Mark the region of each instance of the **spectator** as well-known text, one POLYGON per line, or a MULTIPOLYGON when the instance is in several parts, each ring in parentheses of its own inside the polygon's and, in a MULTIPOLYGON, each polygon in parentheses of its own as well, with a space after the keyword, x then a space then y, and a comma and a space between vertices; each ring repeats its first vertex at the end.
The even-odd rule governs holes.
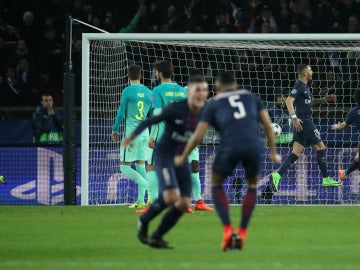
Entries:
POLYGON ((159 30, 161 26, 161 19, 162 15, 156 3, 152 2, 150 6, 150 12, 147 13, 147 17, 146 21, 148 22, 149 32, 159 32, 159 30))
POLYGON ((340 22, 345 30, 346 29, 348 24, 349 17, 353 15, 354 14, 359 14, 360 12, 360 8, 359 4, 352 0, 342 0, 338 7, 339 13, 341 14, 340 21, 340 22))
POLYGON ((32 117, 33 129, 33 142, 36 143, 54 144, 61 143, 63 139, 62 135, 63 125, 63 120, 62 116, 58 110, 53 107, 53 97, 49 94, 43 94, 41 97, 41 106, 38 106, 35 113, 34 112, 32 117))
POLYGON ((30 59, 31 57, 30 52, 24 39, 19 39, 17 42, 17 46, 15 52, 9 55, 8 61, 8 65, 12 66, 16 66, 16 65, 19 61, 21 58, 25 58, 30 59))
POLYGON ((34 91, 34 85, 36 78, 35 71, 34 71, 30 62, 29 59, 25 58, 21 58, 18 62, 15 73, 16 84, 17 88, 19 91, 19 100, 17 101, 18 105, 33 105, 37 102, 35 101, 39 98, 36 95, 36 91, 34 91))
POLYGON ((360 26, 358 17, 355 15, 351 15, 351 17, 350 15, 348 19, 347 32, 350 33, 360 33, 360 26))
POLYGON ((34 16, 33 12, 29 11, 25 11, 23 15, 23 22, 19 29, 20 35, 26 42, 29 48, 30 52, 31 52, 35 51, 37 44, 39 36, 39 30, 38 26, 34 23, 34 16))
POLYGON ((168 6, 166 18, 164 24, 167 25, 170 33, 180 33, 184 31, 184 19, 180 14, 178 10, 174 4, 171 4, 168 6))
POLYGON ((300 33, 299 25, 296 23, 292 23, 290 26, 290 33, 295 33, 293 34, 297 33, 300 33))

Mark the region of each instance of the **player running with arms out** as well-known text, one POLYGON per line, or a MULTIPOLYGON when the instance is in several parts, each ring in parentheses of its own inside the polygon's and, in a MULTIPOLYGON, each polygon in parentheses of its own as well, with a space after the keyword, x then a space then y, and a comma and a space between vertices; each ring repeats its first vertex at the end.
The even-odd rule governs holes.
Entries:
POLYGON ((313 99, 308 83, 312 80, 312 76, 313 72, 310 66, 305 64, 300 64, 297 69, 298 78, 290 94, 286 100, 286 105, 293 122, 293 147, 292 152, 286 159, 278 171, 270 175, 270 182, 274 191, 277 192, 279 184, 281 178, 292 164, 298 159, 303 152, 305 146, 311 145, 316 151, 316 159, 323 177, 322 183, 323 187, 340 186, 341 182, 336 181, 328 175, 326 160, 326 147, 321 139, 320 133, 314 124, 311 118, 311 106, 327 103, 329 101, 336 102, 336 95, 327 95, 321 99, 313 99))
POLYGON ((174 166, 174 156, 182 152, 185 145, 191 136, 197 124, 199 110, 205 105, 205 101, 208 96, 208 85, 200 78, 196 82, 195 77, 189 85, 188 92, 188 98, 184 100, 170 104, 162 110, 160 114, 154 116, 149 118, 140 124, 131 135, 123 140, 123 145, 126 146, 144 129, 148 126, 165 121, 165 128, 163 136, 157 144, 155 150, 155 166, 160 188, 159 196, 150 206, 147 212, 142 215, 138 220, 138 237, 141 242, 156 248, 171 248, 167 242, 163 240, 163 236, 175 225, 185 211, 189 208, 191 199, 191 182, 190 167, 188 162, 184 162, 181 166, 174 166), (148 229, 149 223, 167 207, 169 208, 159 225, 149 239, 148 237, 148 229))
MULTIPOLYGON (((153 89, 153 114, 155 115, 160 113, 163 107, 164 107, 170 103, 187 98, 186 89, 171 80, 174 73, 174 69, 172 65, 169 61, 159 61, 154 64, 156 78, 161 84, 153 89)), ((200 195, 201 189, 199 174, 199 153, 194 150, 192 157, 191 165, 192 167, 192 181, 193 193, 196 201, 195 208, 197 210, 205 210, 209 211, 214 210, 206 204, 205 204, 200 195)), ((158 186, 158 182, 154 165, 154 155, 153 150, 150 150, 148 162, 147 172, 149 187, 151 194, 151 198, 155 200, 157 198, 158 186)), ((159 123, 151 127, 151 131, 149 143, 150 148, 154 148, 157 141, 159 141, 164 131, 165 123, 159 123)), ((149 208, 136 210, 136 213, 141 214, 145 213, 149 208)), ((187 213, 193 213, 192 207, 188 207, 187 213)), ((192 75, 195 76, 200 75, 197 73, 192 75)))
MULTIPOLYGON (((141 67, 138 65, 130 65, 128 69, 128 77, 130 82, 130 86, 126 87, 123 91, 121 99, 121 103, 118 110, 115 122, 113 126, 111 137, 115 143, 118 139, 118 131, 124 117, 125 117, 125 136, 129 136, 141 121, 145 120, 151 107, 151 99, 152 93, 147 87, 140 83, 141 75, 141 67)), ((138 184, 138 197, 136 202, 128 207, 131 208, 144 208, 146 205, 144 201, 145 193, 148 186, 146 178, 145 161, 147 160, 149 148, 148 145, 149 135, 149 131, 147 128, 129 145, 125 147, 120 147, 120 171, 126 176, 138 184), (134 161, 135 163, 136 170, 132 169, 131 165, 134 161)))
MULTIPOLYGON (((360 90, 358 89, 357 89, 354 94, 353 98, 357 104, 357 106, 351 109, 348 113, 346 117, 346 120, 340 123, 340 122, 331 126, 332 130, 342 130, 352 125, 356 127, 360 130, 360 90)), ((360 143, 358 146, 358 152, 356 155, 354 160, 350 166, 344 170, 345 169, 341 169, 339 170, 340 178, 341 180, 345 180, 351 172, 352 172, 357 169, 359 169, 359 161, 360 143)))
POLYGON ((232 72, 224 72, 219 74, 216 81, 217 95, 212 101, 208 103, 202 111, 195 132, 187 144, 183 152, 180 156, 175 157, 175 164, 178 165, 185 163, 189 153, 201 142, 209 125, 212 125, 220 133, 221 139, 220 145, 216 154, 212 170, 212 192, 216 210, 223 225, 223 237, 222 250, 225 251, 229 249, 242 249, 247 237, 247 228, 254 208, 256 203, 256 188, 261 166, 261 156, 263 149, 263 140, 260 133, 259 120, 264 126, 270 149, 271 158, 273 162, 280 163, 280 156, 276 153, 275 138, 271 126, 271 121, 266 110, 258 97, 245 90, 238 90, 234 76, 232 72), (242 161, 248 183, 248 189, 243 201, 241 222, 235 234, 230 220, 228 199, 222 185, 225 178, 231 174, 241 160, 242 161))

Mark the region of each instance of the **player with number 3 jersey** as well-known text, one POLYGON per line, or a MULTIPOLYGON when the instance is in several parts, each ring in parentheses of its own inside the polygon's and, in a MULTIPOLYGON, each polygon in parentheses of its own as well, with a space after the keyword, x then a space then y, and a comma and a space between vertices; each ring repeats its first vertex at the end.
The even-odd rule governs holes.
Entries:
MULTIPOLYGON (((129 136, 139 124, 141 122, 146 119, 151 107, 152 99, 152 93, 147 87, 140 83, 141 73, 141 66, 136 65, 129 66, 128 74, 130 82, 130 85, 124 89, 121 97, 121 101, 112 131, 112 140, 117 142, 118 130, 125 116, 124 133, 124 137, 129 136)), ((120 169, 123 174, 138 184, 138 197, 135 203, 130 206, 130 208, 143 208, 146 206, 144 200, 146 190, 148 186, 146 178, 145 162, 147 159, 149 149, 148 145, 149 135, 149 130, 145 129, 132 143, 126 147, 120 147, 120 169), (131 165, 134 161, 135 163, 136 170, 132 169, 131 165)))

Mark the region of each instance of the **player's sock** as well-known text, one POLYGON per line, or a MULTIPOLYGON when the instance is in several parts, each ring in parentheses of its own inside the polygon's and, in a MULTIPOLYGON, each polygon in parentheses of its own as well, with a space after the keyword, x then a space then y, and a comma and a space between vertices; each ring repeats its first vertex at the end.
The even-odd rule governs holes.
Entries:
POLYGON ((201 199, 201 185, 200 180, 199 173, 193 173, 191 174, 192 184, 192 191, 195 201, 197 201, 201 199))
POLYGON ((135 163, 135 167, 137 172, 147 181, 148 198, 148 201, 146 202, 150 203, 149 197, 150 198, 151 197, 149 189, 148 181, 147 177, 145 164, 141 164, 135 163))
POLYGON ((316 153, 316 157, 318 165, 322 174, 323 178, 327 178, 328 176, 326 161, 326 157, 325 154, 326 154, 325 150, 317 150, 316 153))
POLYGON ((150 193, 151 200, 154 201, 158 198, 158 181, 157 176, 155 171, 148 171, 147 174, 148 185, 148 189, 150 193))
POLYGON ((282 177, 284 174, 288 169, 298 158, 298 156, 297 156, 293 153, 291 153, 285 160, 278 172, 282 177))
POLYGON ((251 216, 256 204, 256 188, 248 188, 248 190, 244 198, 243 202, 242 211, 242 215, 240 228, 246 229, 250 220, 251 216))
POLYGON ((355 170, 359 168, 359 162, 355 160, 354 160, 352 164, 346 169, 345 170, 345 174, 348 175, 355 170))
POLYGON ((135 163, 136 170, 143 178, 147 180, 147 176, 146 171, 145 164, 141 164, 135 163))
POLYGON ((165 235, 178 221, 183 214, 183 212, 178 209, 174 206, 172 206, 166 213, 163 217, 161 222, 155 232, 153 233, 152 238, 159 239, 161 239, 163 235, 165 235))
POLYGON ((147 182, 138 172, 131 168, 131 166, 127 165, 120 165, 120 169, 123 174, 129 178, 134 181, 138 184, 138 197, 137 202, 142 203, 140 202, 144 202, 145 193, 147 188, 147 182))
POLYGON ((226 194, 222 186, 221 185, 212 187, 213 198, 216 210, 223 224, 224 225, 228 225, 230 224, 229 207, 228 199, 226 194))
POLYGON ((162 195, 160 195, 149 207, 148 211, 145 213, 140 217, 141 221, 145 224, 147 224, 163 210, 167 207, 162 195))

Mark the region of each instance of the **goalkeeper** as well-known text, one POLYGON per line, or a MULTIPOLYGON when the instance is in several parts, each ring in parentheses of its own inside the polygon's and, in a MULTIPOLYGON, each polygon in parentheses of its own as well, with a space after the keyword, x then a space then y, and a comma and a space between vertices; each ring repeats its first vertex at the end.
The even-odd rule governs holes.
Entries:
MULTIPOLYGON (((355 93, 353 97, 357 105, 357 106, 351 109, 348 113, 346 117, 346 120, 340 123, 340 122, 333 125, 330 127, 334 130, 342 130, 350 126, 350 125, 354 125, 355 126, 360 130, 360 117, 359 113, 360 109, 360 91, 359 89, 355 91, 355 93)), ((353 171, 357 169, 359 169, 359 161, 360 143, 358 146, 358 152, 354 160, 350 166, 346 169, 341 169, 339 170, 340 178, 341 180, 345 180, 349 174, 353 171)))
MULTIPOLYGON (((125 124, 124 128, 126 136, 130 135, 139 123, 146 119, 151 107, 151 92, 147 87, 140 83, 141 75, 141 67, 138 65, 130 65, 128 69, 128 77, 130 81, 130 86, 126 87, 123 91, 121 99, 121 103, 118 110, 115 122, 113 126, 111 137, 114 142, 116 142, 118 138, 118 131, 124 117, 125 117, 125 124)), ((135 203, 129 206, 129 208, 145 208, 146 205, 144 201, 145 193, 147 189, 148 185, 146 178, 145 162, 147 158, 149 149, 147 144, 149 139, 149 130, 145 129, 132 144, 125 147, 120 146, 120 171, 126 176, 138 184, 138 197, 135 203), (135 170, 130 166, 134 161, 136 170, 135 170)))

